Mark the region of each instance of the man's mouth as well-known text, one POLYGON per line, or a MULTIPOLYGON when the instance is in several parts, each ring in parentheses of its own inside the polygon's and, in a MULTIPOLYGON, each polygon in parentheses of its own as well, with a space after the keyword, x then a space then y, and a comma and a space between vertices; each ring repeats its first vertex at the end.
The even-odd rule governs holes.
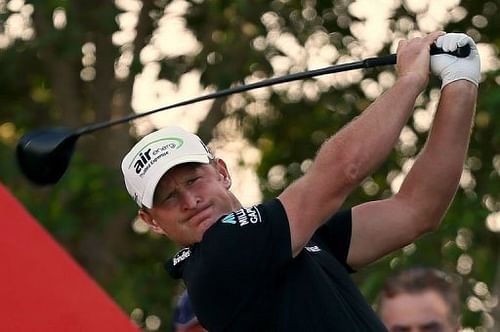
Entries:
POLYGON ((190 217, 187 219, 188 223, 189 223, 194 226, 197 226, 211 217, 211 213, 210 206, 208 206, 202 208, 196 212, 190 217))

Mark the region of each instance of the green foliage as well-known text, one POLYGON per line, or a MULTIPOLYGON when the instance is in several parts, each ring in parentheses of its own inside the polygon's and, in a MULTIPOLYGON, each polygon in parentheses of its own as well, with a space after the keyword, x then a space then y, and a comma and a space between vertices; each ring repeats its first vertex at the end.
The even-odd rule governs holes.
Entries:
MULTIPOLYGON (((162 321, 161 331, 168 331, 174 297, 182 286, 171 280, 163 270, 161 262, 175 251, 173 244, 151 234, 134 232, 132 226, 136 208, 125 192, 118 166, 120 155, 135 139, 127 136, 127 128, 108 132, 98 145, 95 138, 83 142, 64 177, 57 185, 40 189, 27 182, 18 171, 14 156, 15 144, 20 135, 35 128, 50 126, 78 126, 93 120, 101 121, 129 113, 134 75, 143 69, 138 54, 150 40, 168 1, 145 2, 138 24, 138 39, 122 47, 112 44, 112 34, 118 30, 117 15, 123 12, 111 2, 81 1, 30 1, 35 38, 17 39, 0 51, 0 76, 5 84, 0 84, 0 179, 57 240, 79 261, 128 314, 139 308, 142 312, 134 311, 134 319, 146 329, 144 321, 148 315, 158 315, 162 321), (96 45, 96 77, 92 80, 82 81, 82 47, 87 41, 96 45), (128 77, 116 79, 111 70, 126 49, 133 49, 134 56, 128 77), (51 23, 54 8, 65 8, 67 24, 63 29, 55 29, 51 23)), ((491 315, 500 323, 499 316, 491 307, 472 312, 465 301, 472 297, 488 303, 500 288, 499 249, 498 234, 485 227, 488 216, 500 210, 500 114, 499 71, 486 73, 481 84, 474 131, 471 140, 466 168, 470 173, 472 181, 460 188, 440 229, 353 276, 368 299, 373 302, 385 277, 395 270, 415 265, 435 266, 456 274, 461 283, 464 326, 481 327, 483 314, 491 315), (479 281, 488 285, 488 294, 479 293, 473 289, 479 281)), ((225 1, 192 1, 185 17, 188 27, 203 46, 197 56, 182 56, 161 60, 161 77, 175 81, 192 69, 201 70, 203 84, 221 90, 242 81, 253 74, 259 77, 273 77, 272 58, 286 55, 286 50, 269 41, 271 33, 288 34, 302 48, 313 33, 324 32, 340 56, 352 54, 353 48, 360 43, 350 30, 354 23, 362 23, 349 9, 353 1, 225 1)), ((303 92, 306 85, 315 85, 317 80, 307 80, 272 91, 268 99, 261 100, 250 94, 242 94, 246 105, 235 109, 224 106, 221 118, 234 118, 249 141, 260 150, 262 161, 256 170, 264 198, 274 197, 287 185, 302 175, 323 141, 363 111, 372 100, 357 81, 324 89, 311 96, 303 92), (247 105, 263 103, 266 112, 250 112, 247 105), (284 172, 281 181, 273 180, 272 173, 278 169, 284 172)), ((460 4, 465 10, 465 16, 444 26, 446 31, 467 31, 478 43, 491 43, 498 49, 500 45, 500 24, 498 3, 491 1, 483 2, 464 0, 460 4)), ((355 191, 345 204, 349 206, 370 200, 386 197, 391 193, 388 175, 401 170, 404 161, 422 147, 426 134, 415 129, 411 121, 408 126, 418 135, 414 152, 404 153, 397 149, 370 179, 376 189, 372 192, 361 189, 355 191)), ((398 20, 404 17, 418 30, 418 15, 404 4, 397 7, 388 24, 393 33, 405 36, 398 20)), ((379 68, 363 71, 363 78, 379 83, 382 75, 394 74, 394 68, 379 68)), ((6 8, 0 15, 2 26, 14 12, 6 8)), ((423 94, 421 108, 431 99, 429 90, 423 94)), ((379 53, 388 53, 391 45, 385 44, 379 53)), ((210 131, 218 124, 208 124, 210 131)), ((437 88, 437 82, 432 82, 431 88, 437 88)))

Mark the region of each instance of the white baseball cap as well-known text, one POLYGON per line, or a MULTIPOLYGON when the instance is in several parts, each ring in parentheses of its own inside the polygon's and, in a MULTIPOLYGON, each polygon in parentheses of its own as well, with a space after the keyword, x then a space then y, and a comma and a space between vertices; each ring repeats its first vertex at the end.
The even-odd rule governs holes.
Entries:
POLYGON ((124 177, 126 187, 129 193, 139 206, 144 206, 150 209, 153 205, 153 198, 156 187, 162 176, 170 169, 175 166, 180 164, 194 162, 208 164, 213 157, 209 150, 197 135, 188 132, 178 127, 170 126, 151 133, 141 139, 123 158, 121 166, 124 177))

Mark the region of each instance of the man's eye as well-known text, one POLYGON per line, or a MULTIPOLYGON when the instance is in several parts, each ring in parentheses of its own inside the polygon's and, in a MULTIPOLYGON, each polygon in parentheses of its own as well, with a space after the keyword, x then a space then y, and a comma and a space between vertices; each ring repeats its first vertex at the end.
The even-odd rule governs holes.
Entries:
POLYGON ((174 199, 176 195, 175 192, 173 192, 169 194, 164 197, 163 201, 168 201, 174 199))
POLYGON ((187 184, 190 185, 196 182, 200 177, 195 177, 190 179, 187 181, 187 184))

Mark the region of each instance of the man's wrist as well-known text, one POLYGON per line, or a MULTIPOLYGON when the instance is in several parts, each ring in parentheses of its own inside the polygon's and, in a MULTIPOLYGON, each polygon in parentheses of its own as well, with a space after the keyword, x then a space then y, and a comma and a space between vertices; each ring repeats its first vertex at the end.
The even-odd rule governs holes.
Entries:
POLYGON ((447 83, 447 84, 442 87, 442 91, 446 90, 451 91, 458 91, 462 92, 469 91, 475 91, 478 89, 478 85, 473 81, 466 78, 462 78, 447 83))
POLYGON ((466 75, 462 75, 461 73, 457 73, 455 77, 453 77, 446 81, 443 81, 442 84, 441 89, 442 89, 446 86, 455 82, 464 80, 472 84, 477 88, 479 84, 480 83, 476 80, 466 75))
POLYGON ((408 73, 399 77, 398 78, 395 85, 403 86, 405 90, 414 92, 416 97, 417 96, 422 92, 427 84, 427 80, 417 73, 408 73))

